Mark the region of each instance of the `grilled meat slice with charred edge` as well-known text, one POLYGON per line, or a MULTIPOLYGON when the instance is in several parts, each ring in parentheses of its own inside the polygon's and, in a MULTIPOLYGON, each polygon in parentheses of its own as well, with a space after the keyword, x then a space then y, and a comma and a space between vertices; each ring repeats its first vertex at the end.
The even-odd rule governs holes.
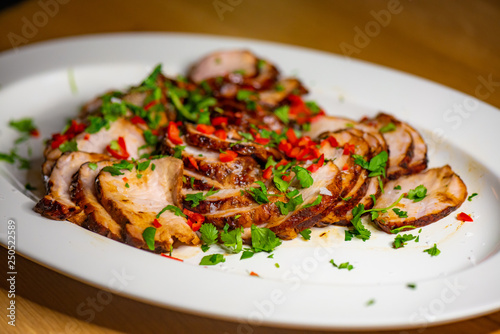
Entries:
POLYGON ((142 234, 147 227, 154 227, 155 219, 161 226, 156 228, 155 241, 155 251, 168 252, 176 239, 186 244, 195 245, 200 242, 199 238, 189 226, 185 218, 175 215, 172 211, 166 210, 157 218, 162 209, 169 205, 180 207, 180 193, 182 185, 182 174, 183 168, 182 163, 178 158, 166 157, 152 161, 156 166, 155 171, 150 167, 140 173, 143 177, 137 178, 138 171, 134 168, 132 171, 122 170, 123 175, 113 176, 107 171, 101 170, 96 179, 96 193, 101 203, 113 218, 123 228, 124 242, 139 248, 148 249, 142 234), (127 183, 123 180, 125 176, 127 183))
POLYGON ((418 131, 417 131, 412 127, 408 124, 404 122, 402 122, 404 128, 409 132, 412 137, 413 143, 413 155, 411 159, 408 164, 408 174, 412 174, 417 173, 427 168, 427 146, 425 142, 421 136, 418 131))
POLYGON ((407 130, 404 124, 390 115, 382 113, 380 113, 374 118, 363 121, 363 123, 379 131, 383 128, 389 126, 391 123, 394 124, 394 129, 386 132, 382 134, 388 146, 389 158, 389 166, 387 170, 387 177, 392 180, 396 179, 402 175, 405 175, 409 173, 408 165, 413 157, 414 147, 412 135, 407 130))
POLYGON ((301 189, 299 192, 304 200, 303 204, 294 211, 288 213, 287 215, 274 218, 265 226, 271 229, 280 239, 292 239, 296 237, 298 233, 315 225, 322 213, 335 203, 341 190, 341 180, 340 171, 334 163, 329 162, 310 175, 314 180, 312 187, 301 189), (314 206, 306 207, 305 206, 312 204, 317 200, 320 195, 322 196, 320 203, 314 206))
POLYGON ((342 154, 340 158, 336 158, 334 162, 341 171, 342 179, 342 187, 341 194, 329 208, 320 215, 318 222, 318 226, 333 224, 345 225, 343 218, 349 210, 351 210, 364 196, 368 187, 368 171, 357 164, 351 154, 355 154, 365 157, 369 160, 371 156, 371 148, 367 142, 362 138, 353 134, 350 128, 332 133, 324 133, 321 138, 326 138, 331 137, 335 138, 341 149, 331 147, 329 142, 320 149, 320 153, 325 154, 325 158, 342 154), (349 147, 353 149, 349 152, 345 152, 349 147))
POLYGON ((295 95, 302 95, 307 93, 307 90, 303 86, 301 82, 295 78, 286 78, 278 81, 270 90, 262 91, 258 92, 258 99, 259 103, 265 106, 270 107, 275 107, 279 105, 286 97, 293 93, 295 95))
POLYGON ((410 190, 422 185, 427 189, 427 195, 420 201, 415 202, 407 198, 403 198, 394 208, 407 212, 407 218, 400 217, 392 210, 380 214, 374 221, 377 226, 387 233, 396 228, 411 225, 418 227, 425 226, 445 217, 459 207, 465 200, 467 196, 467 189, 464 183, 456 173, 447 165, 442 167, 430 169, 424 172, 401 177, 397 180, 389 181, 386 186, 386 190, 384 194, 379 197, 374 208, 385 208, 390 206, 395 203, 401 194, 408 193, 410 190), (395 190, 394 186, 401 186, 401 190, 395 190))
MULTIPOLYGON (((260 173, 257 162, 251 156, 240 156, 229 162, 222 162, 219 158, 220 153, 186 144, 181 153, 181 158, 185 167, 184 176, 189 178, 193 177, 199 180, 198 187, 203 185, 199 183, 205 180, 205 184, 213 184, 216 189, 223 188, 230 188, 246 186, 251 184, 258 180, 258 174, 260 173), (205 177, 210 180, 199 179, 200 177, 205 177)), ((163 141, 160 149, 163 154, 175 155, 175 146, 167 137, 163 141)))
MULTIPOLYGON (((141 153, 151 153, 151 148, 147 147, 139 152, 139 148, 144 146, 146 142, 143 135, 143 131, 138 127, 125 118, 121 118, 111 123, 108 130, 104 127, 97 132, 89 135, 85 131, 75 136, 73 140, 75 140, 77 145, 78 151, 92 153, 107 154, 106 148, 113 140, 117 140, 119 137, 123 137, 126 145, 127 150, 131 158, 138 159, 141 153)), ((62 154, 61 150, 58 148, 53 149, 51 146, 51 141, 49 141, 44 151, 45 161, 42 166, 42 173, 47 180, 56 161, 62 154)))
MULTIPOLYGON (((185 138, 187 143, 195 147, 199 147, 218 152, 223 151, 233 151, 243 156, 254 156, 262 161, 266 161, 271 156, 275 159, 281 160, 284 156, 283 153, 276 149, 271 147, 267 147, 253 142, 242 142, 238 140, 231 139, 223 140, 213 135, 208 135, 196 130, 196 127, 192 124, 187 123, 185 127, 186 131, 185 138)), ((240 137, 239 139, 244 139, 240 137)))
POLYGON ((69 220, 79 225, 85 216, 81 212, 81 208, 76 205, 71 198, 70 193, 70 186, 73 176, 79 169, 81 165, 87 162, 93 162, 110 159, 111 157, 101 154, 81 152, 65 152, 57 160, 47 183, 46 195, 36 204, 34 210, 47 218, 58 220, 69 220))
POLYGON ((114 161, 101 161, 92 166, 90 163, 84 163, 74 175, 71 187, 71 196, 73 200, 83 211, 85 215, 85 219, 81 222, 81 226, 91 231, 115 240, 122 241, 122 228, 109 214, 99 201, 97 195, 95 188, 95 180, 102 168, 113 165, 114 161))

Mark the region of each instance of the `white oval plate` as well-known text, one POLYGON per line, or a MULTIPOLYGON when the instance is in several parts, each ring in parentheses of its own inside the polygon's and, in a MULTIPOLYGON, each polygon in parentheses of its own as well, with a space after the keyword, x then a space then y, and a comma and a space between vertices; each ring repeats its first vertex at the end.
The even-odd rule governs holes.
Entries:
MULTIPOLYGON (((61 130, 67 118, 74 116, 82 103, 110 89, 123 89, 140 82, 157 63, 163 63, 164 70, 168 75, 185 74, 189 65, 207 53, 220 49, 246 48, 278 65, 283 74, 298 76, 311 90, 310 99, 314 99, 330 113, 356 119, 383 110, 413 125, 424 135, 429 147, 430 166, 451 165, 467 184, 469 193, 480 193, 471 201, 466 201, 460 209, 474 216, 474 223, 459 223, 454 214, 421 230, 419 243, 409 242, 405 248, 396 250, 390 247, 395 237, 372 228, 372 238, 366 242, 359 240, 344 242, 344 227, 314 229, 310 242, 300 238, 282 244, 270 259, 265 252, 240 262, 239 255, 227 256, 227 262, 210 268, 198 266, 199 260, 204 254, 199 248, 185 247, 174 251, 173 255, 186 259, 183 263, 133 248, 105 238, 67 222, 44 219, 32 211, 35 195, 24 190, 25 182, 40 186, 33 175, 3 163, 0 181, 1 243, 7 245, 7 223, 10 218, 16 223, 17 252, 54 270, 97 287, 149 303, 196 314, 240 322, 241 328, 263 325, 319 329, 380 329, 422 327, 476 316, 500 309, 500 254, 499 165, 498 154, 500 111, 477 99, 425 80, 382 67, 317 51, 258 41, 183 34, 114 34, 57 40, 29 46, 0 54, 0 152, 8 151, 18 134, 6 126, 10 119, 32 116, 45 138, 61 130), (349 262, 355 267, 350 271, 336 269, 330 262, 332 258, 336 263, 349 262), (422 251, 436 243, 442 253, 433 258, 422 251), (77 91, 73 93, 69 83, 73 78, 77 91), (249 276, 250 271, 256 272, 260 277, 249 276), (415 290, 408 287, 409 283, 417 284, 415 290)), ((19 149, 22 154, 30 145, 33 150, 32 160, 40 162, 43 140, 31 140, 19 149)), ((214 246, 209 252, 222 251, 214 246)))

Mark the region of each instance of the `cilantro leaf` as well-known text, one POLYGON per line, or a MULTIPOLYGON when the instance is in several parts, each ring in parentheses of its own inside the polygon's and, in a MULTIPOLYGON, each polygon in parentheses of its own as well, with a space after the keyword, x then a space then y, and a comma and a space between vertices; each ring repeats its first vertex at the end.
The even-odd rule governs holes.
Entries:
POLYGON ((394 241, 393 246, 396 249, 404 247, 406 244, 406 242, 416 239, 417 237, 411 234, 405 234, 403 235, 397 235, 394 241))
POLYGON ((296 173, 297 180, 298 179, 300 184, 303 188, 307 188, 311 186, 313 183, 313 179, 311 175, 311 172, 304 168, 299 166, 295 166, 291 169, 296 173))
POLYGON ((426 197, 427 193, 427 189, 425 186, 421 185, 420 185, 415 188, 408 191, 407 198, 413 200, 413 202, 418 202, 422 200, 426 197))
POLYGON ((398 208, 394 208, 392 209, 395 214, 399 216, 398 217, 402 218, 406 218, 408 217, 407 212, 408 211, 403 211, 398 208))
POLYGON ((289 122, 289 111, 290 107, 288 105, 284 105, 279 107, 274 110, 274 113, 283 123, 288 124, 289 122))
POLYGON ((143 231, 142 235, 149 249, 153 251, 155 248, 155 242, 154 238, 156 233, 156 228, 154 227, 148 227, 143 231))
POLYGON ((112 166, 106 166, 100 171, 108 172, 113 176, 125 175, 117 168, 112 166))
POLYGON ((318 195, 318 197, 316 198, 314 202, 308 204, 303 207, 304 209, 307 208, 315 206, 320 204, 322 199, 322 195, 318 195))
POLYGON ((208 197, 220 191, 218 190, 214 190, 213 186, 206 194, 202 192, 197 193, 193 194, 187 194, 185 198, 186 201, 188 201, 192 202, 191 207, 195 207, 199 205, 200 201, 203 201, 208 197))
POLYGON ((215 265, 226 261, 223 254, 214 254, 210 255, 207 255, 202 258, 199 264, 200 265, 215 265))
POLYGON ((477 196, 478 194, 479 193, 475 193, 471 194, 468 198, 467 197, 468 201, 472 201, 473 197, 477 196))
POLYGON ((262 204, 269 203, 267 188, 263 182, 261 181, 256 181, 256 183, 260 185, 260 188, 251 188, 246 190, 254 199, 257 203, 262 204))
POLYGON ((67 141, 63 143, 59 146, 59 150, 64 153, 65 152, 73 152, 78 151, 77 143, 76 140, 72 139, 74 140, 67 141))
POLYGON ((332 265, 340 270, 341 269, 347 269, 349 271, 353 269, 355 268, 348 262, 340 263, 342 264, 338 265, 333 261, 335 260, 331 259, 330 262, 332 265))
POLYGON ((266 252, 271 252, 278 246, 282 244, 281 240, 276 236, 274 232, 267 228, 262 228, 252 225, 251 228, 251 232, 252 246, 255 252, 265 251, 266 252))
POLYGON ((233 253, 239 253, 242 249, 242 237, 243 229, 242 227, 234 229, 235 230, 228 231, 229 226, 227 223, 221 233, 221 239, 223 243, 223 245, 227 248, 233 253))
POLYGON ((391 233, 396 234, 400 232, 405 229, 411 229, 409 228, 413 229, 417 227, 416 226, 410 225, 407 225, 397 228, 391 230, 391 233))
POLYGON ((438 249, 436 244, 434 244, 434 246, 428 249, 424 250, 424 252, 426 252, 432 256, 436 256, 440 254, 442 252, 438 249))
POLYGON ((241 255, 240 260, 246 259, 248 258, 250 258, 256 253, 250 250, 244 250, 241 255))
POLYGON ((177 216, 186 218, 187 216, 183 213, 181 209, 173 205, 168 205, 162 209, 156 216, 157 219, 160 218, 161 214, 163 214, 167 210, 172 212, 177 216))
POLYGON ((146 160, 142 162, 140 162, 138 163, 137 168, 138 171, 145 171, 149 166, 151 162, 150 160, 146 160))
POLYGON ((311 236, 311 229, 306 229, 300 232, 298 233, 306 240, 310 240, 311 236))
POLYGON ((217 243, 218 236, 218 232, 215 226, 207 223, 208 224, 202 224, 199 230, 201 234, 201 238, 203 242, 207 245, 211 245, 217 243))
POLYGON ((88 162, 88 166, 91 170, 95 171, 96 170, 98 166, 97 163, 91 162, 89 164, 88 162))
POLYGON ((393 131, 397 130, 396 129, 396 127, 394 123, 391 122, 389 123, 381 128, 380 128, 379 132, 381 133, 385 133, 393 131))
POLYGON ((174 148, 174 154, 173 156, 178 159, 181 159, 182 157, 182 153, 186 147, 187 146, 183 146, 177 145, 174 148))

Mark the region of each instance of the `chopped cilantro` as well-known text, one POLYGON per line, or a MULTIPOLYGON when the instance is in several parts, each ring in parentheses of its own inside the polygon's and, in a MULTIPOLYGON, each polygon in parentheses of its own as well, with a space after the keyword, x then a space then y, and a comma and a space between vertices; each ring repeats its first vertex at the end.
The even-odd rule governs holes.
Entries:
POLYGON ((154 227, 148 227, 143 231, 142 235, 149 249, 153 251, 155 248, 155 242, 154 238, 156 233, 156 228, 154 227))
POLYGON ((348 262, 345 262, 338 265, 335 263, 333 259, 331 259, 330 262, 333 266, 339 269, 347 269, 349 271, 353 269, 355 268, 348 262))
POLYGON ((137 170, 140 171, 145 171, 149 166, 151 162, 150 160, 146 160, 142 162, 139 162, 137 165, 137 170))
POLYGON ((245 191, 250 194, 257 203, 262 204, 269 203, 267 188, 263 182, 261 181, 256 181, 256 183, 261 187, 259 188, 250 188, 245 191))
POLYGON ((416 226, 410 225, 407 225, 397 228, 391 230, 391 233, 396 234, 400 232, 405 229, 412 229, 416 228, 416 226))
POLYGON ((288 105, 284 105, 279 107, 274 110, 274 113, 283 123, 288 124, 289 122, 289 107, 288 105))
POLYGON ((391 122, 389 123, 381 128, 380 128, 379 132, 381 133, 385 133, 393 131, 397 130, 396 129, 396 127, 394 123, 391 122))
POLYGON ((76 140, 72 139, 74 140, 67 141, 63 143, 59 146, 59 150, 64 153, 65 152, 71 152, 78 151, 77 143, 76 140))
POLYGON ((306 208, 315 206, 320 204, 322 199, 322 195, 318 195, 318 197, 316 198, 314 202, 308 204, 303 207, 304 209, 306 208))
POLYGON ((251 257, 256 253, 250 250, 244 250, 241 255, 240 260, 251 258, 251 257))
POLYGON ((421 184, 414 189, 409 190, 407 196, 405 196, 409 199, 413 200, 413 202, 418 202, 422 200, 426 197, 427 193, 427 188, 421 184))
POLYGON ((304 168, 299 166, 295 166, 291 169, 296 173, 297 180, 298 179, 300 184, 303 188, 307 188, 311 186, 313 183, 313 179, 311 175, 311 172, 304 168))
POLYGON ((311 236, 311 231, 310 229, 306 229, 298 233, 306 240, 310 240, 311 236))
POLYGON ((177 145, 174 148, 174 154, 173 156, 178 159, 181 159, 182 157, 182 153, 186 147, 187 146, 183 146, 177 145))
POLYGON ((172 205, 168 205, 162 209, 156 216, 157 219, 160 218, 161 214, 163 214, 167 210, 172 212, 177 216, 186 218, 187 216, 183 213, 181 209, 176 206, 172 205))
POLYGON ((214 254, 210 255, 207 255, 202 258, 199 264, 200 265, 215 265, 226 261, 223 254, 214 254))
POLYGON ((262 228, 252 225, 251 228, 251 232, 252 246, 255 252, 265 251, 266 252, 271 252, 278 246, 282 243, 280 239, 276 236, 274 232, 267 228, 262 228))
POLYGON ((242 227, 234 229, 230 231, 228 231, 229 226, 227 223, 221 233, 221 239, 223 243, 223 244, 230 252, 235 253, 239 253, 242 249, 242 237, 243 229, 242 227))
POLYGON ((478 193, 474 193, 472 194, 468 197, 468 201, 472 201, 472 198, 478 195, 478 193))
POLYGON ((33 186, 29 183, 26 183, 25 185, 25 189, 31 191, 37 190, 37 188, 33 186))
POLYGON ((408 211, 403 211, 398 208, 394 208, 392 209, 395 214, 398 215, 399 218, 406 218, 408 217, 407 212, 408 211))
POLYGON ((393 189, 396 190, 401 190, 402 189, 400 185, 395 186, 393 189))
POLYGON ((432 256, 436 256, 440 254, 442 252, 438 249, 436 244, 434 244, 434 246, 428 249, 424 250, 424 252, 426 252, 432 256))
POLYGON ((117 168, 112 166, 107 166, 103 168, 102 171, 107 172, 108 172, 113 176, 125 175, 117 168))
POLYGON ((405 234, 401 235, 397 235, 394 241, 393 246, 396 249, 404 247, 406 244, 406 242, 416 239, 416 236, 415 236, 411 234, 405 234))
POLYGON ((197 193, 193 194, 187 194, 185 198, 186 201, 188 201, 192 202, 191 207, 195 207, 199 205, 200 201, 203 201, 208 197, 220 191, 218 190, 214 190, 213 186, 206 194, 202 192, 197 193))
POLYGON ((416 287, 417 287, 415 283, 409 283, 408 282, 407 287, 411 289, 416 289, 416 287))
POLYGON ((218 232, 215 226, 211 224, 205 223, 207 224, 202 224, 200 228, 201 238, 205 245, 211 245, 217 243, 218 236, 218 232))
POLYGON ((375 299, 371 299, 366 302, 366 306, 370 306, 374 304, 375 303, 375 299))
POLYGON ((98 166, 97 163, 91 162, 89 164, 88 162, 88 166, 91 170, 95 171, 96 170, 98 166))

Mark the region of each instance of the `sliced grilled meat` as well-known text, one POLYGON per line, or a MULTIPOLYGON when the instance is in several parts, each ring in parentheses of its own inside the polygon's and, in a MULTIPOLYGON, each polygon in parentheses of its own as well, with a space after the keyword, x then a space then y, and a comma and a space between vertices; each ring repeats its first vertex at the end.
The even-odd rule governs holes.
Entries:
POLYGON ((306 229, 315 225, 322 216, 321 214, 335 203, 341 190, 341 178, 339 169, 331 161, 326 164, 311 175, 314 181, 312 186, 299 191, 304 201, 300 207, 284 216, 273 218, 266 226, 276 233, 277 236, 283 239, 292 239, 296 237, 298 233, 306 229), (317 199, 320 194, 322 197, 320 203, 309 207, 306 205, 312 205, 317 199))
POLYGON ((252 142, 240 142, 244 138, 222 140, 214 135, 208 135, 196 130, 196 127, 192 124, 186 124, 186 133, 185 138, 187 143, 193 146, 218 152, 221 151, 233 151, 243 156, 253 156, 265 162, 271 155, 276 159, 280 160, 285 156, 279 150, 252 142))
POLYGON ((417 173, 427 168, 427 146, 425 142, 419 133, 412 127, 409 124, 402 122, 403 126, 407 132, 409 132, 412 138, 413 142, 413 155, 411 159, 408 164, 408 174, 412 174, 417 173))
POLYGON ((199 239, 189 226, 185 218, 177 216, 172 211, 166 210, 156 219, 157 215, 168 205, 180 206, 180 193, 182 185, 182 174, 183 169, 182 162, 178 159, 170 157, 152 160, 156 167, 153 172, 152 166, 140 172, 141 177, 136 176, 139 172, 135 169, 131 171, 122 170, 123 175, 112 176, 109 171, 101 170, 96 179, 96 193, 101 203, 115 221, 122 226, 125 242, 139 248, 148 249, 142 234, 147 227, 154 227, 155 219, 161 226, 156 229, 155 240, 155 251, 168 252, 176 239, 187 244, 195 245, 199 243, 199 239))
POLYGON ((306 94, 307 90, 305 89, 300 81, 294 78, 285 78, 276 82, 275 86, 268 90, 259 92, 259 103, 269 107, 275 107, 291 94, 299 95, 306 94))
POLYGON ((122 228, 108 213, 98 200, 95 188, 95 180, 102 168, 113 165, 113 161, 101 161, 94 165, 89 163, 84 163, 73 177, 73 181, 70 188, 73 201, 84 211, 85 219, 81 222, 81 226, 99 234, 115 240, 122 241, 122 228))
POLYGON ((375 118, 362 121, 367 125, 379 131, 393 123, 394 129, 386 131, 382 134, 388 146, 389 156, 389 166, 387 170, 387 177, 392 180, 397 179, 398 177, 409 173, 408 169, 408 165, 413 156, 414 148, 412 135, 408 132, 404 124, 390 115, 382 113, 379 113, 375 118))
MULTIPOLYGON (((103 128, 96 133, 90 134, 83 132, 77 135, 74 139, 77 145, 78 151, 92 153, 107 154, 106 148, 112 140, 116 140, 120 137, 124 138, 127 150, 131 158, 138 159, 141 154, 151 152, 151 148, 145 148, 139 152, 139 148, 146 144, 143 134, 143 130, 138 127, 125 118, 121 118, 110 124, 110 129, 103 128)), ((51 141, 49 141, 43 155, 47 158, 42 167, 42 173, 46 179, 49 176, 56 161, 62 154, 61 150, 58 148, 53 149, 51 146, 51 141)))
POLYGON ((81 165, 87 162, 93 162, 110 159, 107 155, 93 153, 79 152, 65 152, 58 159, 47 182, 47 189, 46 194, 36 205, 34 210, 47 218, 58 220, 69 220, 79 225, 84 218, 85 218, 80 208, 72 201, 70 193, 70 186, 73 176, 79 169, 81 165))
POLYGON ((393 229, 408 225, 412 225, 416 227, 421 227, 427 225, 445 217, 460 206, 465 200, 467 196, 467 189, 464 183, 456 173, 447 165, 440 168, 435 168, 416 174, 401 177, 397 180, 389 181, 386 186, 386 190, 384 194, 379 197, 374 208, 385 208, 390 206, 395 203, 401 194, 406 193, 420 185, 422 185, 427 188, 427 193, 424 199, 417 202, 404 198, 394 207, 407 212, 407 218, 400 217, 392 210, 382 214, 373 222, 384 231, 388 233, 393 229), (401 186, 401 190, 393 190, 397 185, 401 186))

